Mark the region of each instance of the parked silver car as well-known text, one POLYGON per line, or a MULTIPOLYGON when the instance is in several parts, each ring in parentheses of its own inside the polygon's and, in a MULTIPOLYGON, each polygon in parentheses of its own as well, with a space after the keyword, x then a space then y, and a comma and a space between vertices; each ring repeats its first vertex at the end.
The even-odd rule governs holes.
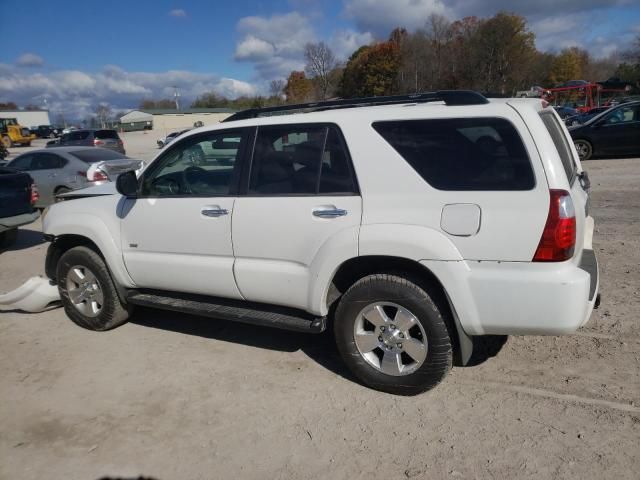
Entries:
POLYGON ((92 146, 104 148, 116 151, 124 155, 125 151, 123 143, 116 130, 110 129, 100 129, 96 130, 90 129, 84 129, 80 130, 76 130, 63 134, 58 140, 47 142, 47 148, 55 147, 74 146, 81 146, 88 147, 92 146))
POLYGON ((181 135, 191 130, 192 129, 187 129, 183 130, 170 133, 165 137, 158 139, 157 142, 158 148, 163 148, 174 140, 181 135))
POLYGON ((70 191, 97 185, 114 180, 120 170, 141 169, 144 164, 143 161, 131 159, 117 152, 101 148, 83 147, 59 147, 54 150, 46 149, 36 150, 22 154, 9 162, 8 167, 29 173, 37 185, 40 195, 35 207, 43 208, 55 202, 56 196, 70 191))

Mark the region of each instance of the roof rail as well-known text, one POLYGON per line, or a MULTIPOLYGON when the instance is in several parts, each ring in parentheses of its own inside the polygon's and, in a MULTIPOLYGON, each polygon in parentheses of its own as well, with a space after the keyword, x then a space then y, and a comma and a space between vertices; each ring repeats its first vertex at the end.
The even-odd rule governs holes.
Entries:
POLYGON ((249 109, 238 112, 226 118, 223 122, 227 122, 266 116, 281 115, 291 113, 303 113, 326 110, 370 106, 400 104, 423 103, 439 101, 444 101, 446 105, 452 106, 469 105, 477 105, 489 103, 486 97, 476 91, 458 90, 444 90, 435 92, 429 92, 405 95, 370 97, 333 100, 316 102, 249 109))

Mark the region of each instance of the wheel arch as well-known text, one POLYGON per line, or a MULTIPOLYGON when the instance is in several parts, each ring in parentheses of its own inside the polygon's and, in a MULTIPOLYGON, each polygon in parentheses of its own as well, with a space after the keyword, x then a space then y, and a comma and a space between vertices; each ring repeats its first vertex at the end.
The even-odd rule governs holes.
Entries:
POLYGON ((454 356, 456 363, 463 365, 467 364, 473 352, 473 342, 463 329, 454 306, 444 285, 432 271, 418 261, 402 257, 378 255, 367 255, 348 259, 339 266, 332 278, 325 300, 329 312, 333 311, 343 293, 352 285, 362 278, 370 275, 383 273, 401 275, 415 282, 429 293, 438 307, 442 312, 451 336, 454 349, 454 356))

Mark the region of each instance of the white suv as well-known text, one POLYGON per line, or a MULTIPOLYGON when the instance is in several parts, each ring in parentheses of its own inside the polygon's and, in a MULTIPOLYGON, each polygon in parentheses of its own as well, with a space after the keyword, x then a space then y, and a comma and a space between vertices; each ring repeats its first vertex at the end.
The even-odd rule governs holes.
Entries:
POLYGON ((163 150, 138 178, 132 171, 118 177, 117 191, 108 185, 73 193, 67 201, 54 205, 44 220, 45 237, 52 242, 47 255, 46 273, 58 286, 67 315, 81 327, 104 331, 124 324, 136 304, 318 334, 332 325, 339 352, 355 376, 368 387, 399 394, 415 394, 436 386, 448 372, 455 354, 463 365, 472 354, 472 337, 491 334, 566 334, 586 323, 598 297, 598 269, 592 246, 593 220, 588 211, 588 182, 566 128, 554 110, 538 99, 489 100, 475 92, 440 92, 410 96, 338 101, 239 112, 227 122, 193 130, 163 150))

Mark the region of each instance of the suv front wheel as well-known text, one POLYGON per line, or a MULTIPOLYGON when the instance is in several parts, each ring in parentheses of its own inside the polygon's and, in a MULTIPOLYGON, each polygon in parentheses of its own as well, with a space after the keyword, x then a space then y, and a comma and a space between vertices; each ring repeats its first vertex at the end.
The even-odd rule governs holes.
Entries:
POLYGON ((338 349, 344 361, 356 377, 364 384, 375 389, 395 394, 414 395, 433 388, 445 377, 452 364, 452 344, 442 313, 427 291, 408 279, 393 275, 377 274, 361 279, 348 289, 341 299, 336 311, 334 332, 338 349))
POLYGON ((121 303, 109 272, 102 258, 94 251, 86 247, 74 247, 63 254, 58 262, 56 274, 57 282, 63 306, 68 317, 76 324, 87 329, 97 331, 106 331, 117 327, 123 324, 128 320, 131 310, 121 303))

